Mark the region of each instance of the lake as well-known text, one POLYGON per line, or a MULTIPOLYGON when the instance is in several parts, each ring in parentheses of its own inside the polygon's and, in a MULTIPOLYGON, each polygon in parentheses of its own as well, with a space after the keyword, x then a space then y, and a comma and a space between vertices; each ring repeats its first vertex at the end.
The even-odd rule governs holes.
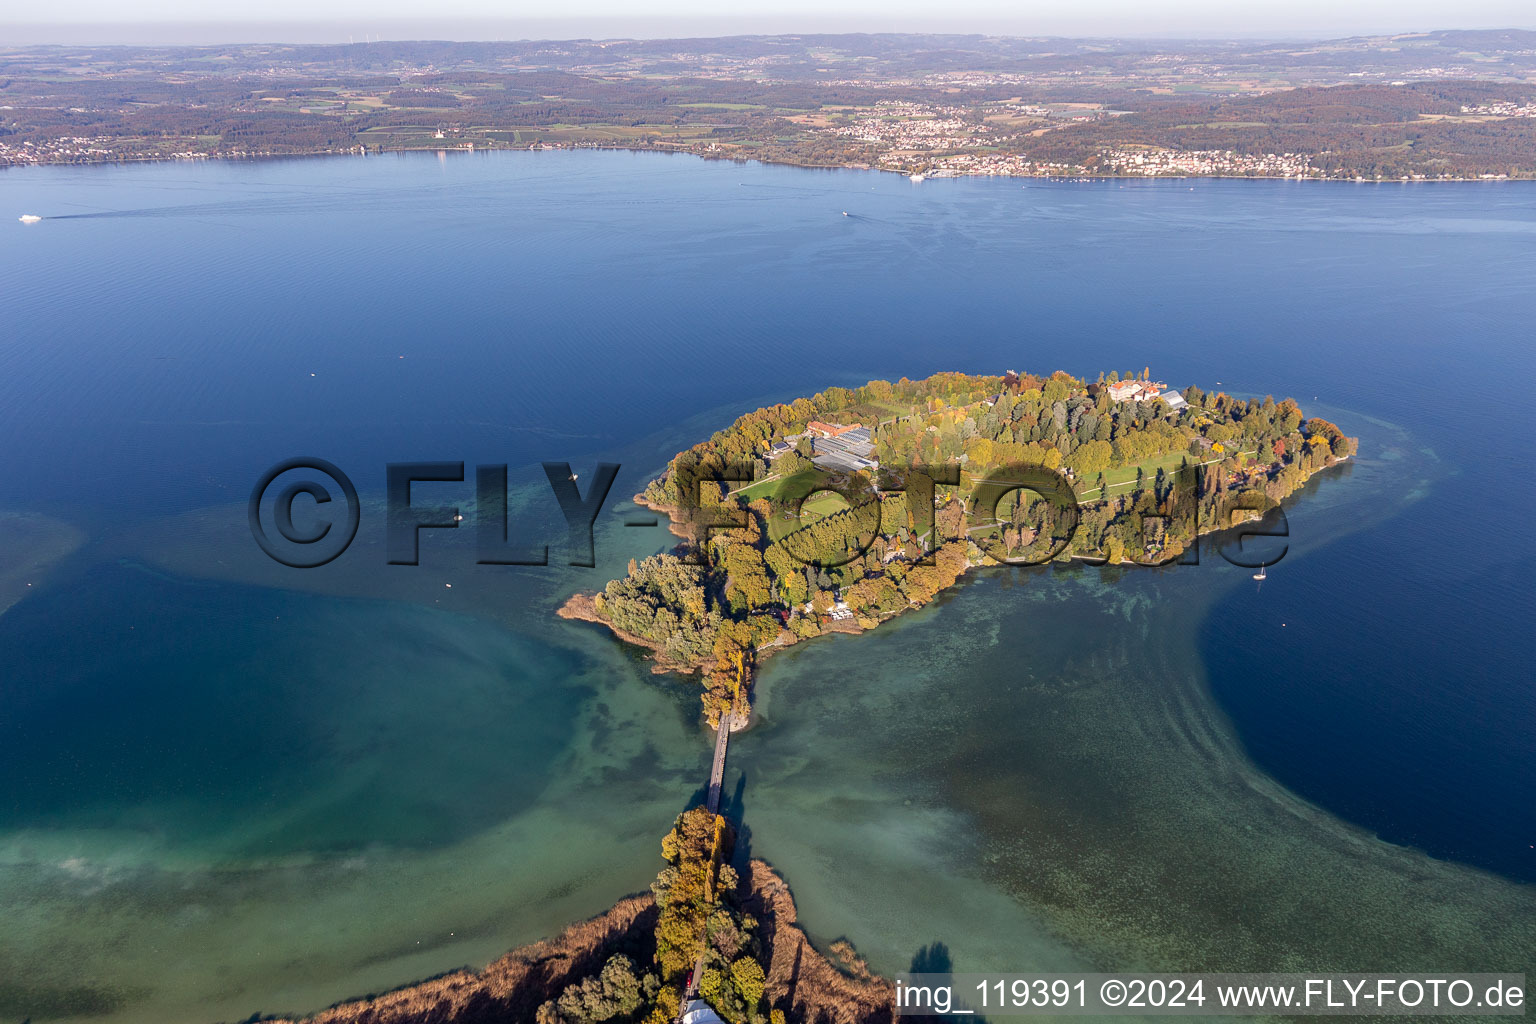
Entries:
MULTIPOLYGON (((879 971, 904 970, 920 947, 944 942, 958 970, 1525 970, 1536 941, 1536 679, 1523 648, 1536 612, 1530 457, 1536 373, 1536 188, 1528 183, 1354 184, 1271 181, 932 180, 589 150, 29 169, 0 173, 0 431, 0 1017, 188 1023, 303 1011, 493 957, 642 890, 660 867, 659 837, 702 788, 711 752, 693 685, 660 675, 594 627, 553 618, 560 601, 672 542, 662 527, 629 527, 631 496, 677 451, 752 408, 838 385, 938 372, 1150 370, 1171 385, 1293 398, 1361 438, 1361 457, 1320 475, 1288 503, 1290 551, 1261 587, 1206 546, 1197 567, 977 571, 939 602, 865 636, 822 639, 768 660, 758 681, 758 723, 734 742, 725 786, 749 850, 782 870, 817 943, 848 937, 879 971), (479 566, 467 531, 428 531, 419 566, 386 565, 380 504, 388 461, 509 464, 516 523, 551 554, 549 567, 479 566), (301 454, 331 460, 358 483, 362 528, 353 547, 324 568, 291 570, 262 556, 247 529, 246 498, 268 467, 301 454), (540 461, 623 466, 596 530, 596 568, 570 567, 540 461)), ((468 504, 473 482, 418 485, 423 500, 468 504)))

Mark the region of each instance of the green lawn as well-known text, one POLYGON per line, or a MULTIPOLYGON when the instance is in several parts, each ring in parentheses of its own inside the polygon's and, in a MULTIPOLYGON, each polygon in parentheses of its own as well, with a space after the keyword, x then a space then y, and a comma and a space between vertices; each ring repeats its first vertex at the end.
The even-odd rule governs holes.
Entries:
POLYGON ((771 475, 732 492, 734 495, 749 501, 764 497, 770 497, 779 482, 779 477, 771 475))
MULTIPOLYGON (((1186 458, 1195 463, 1195 458, 1185 453, 1174 453, 1142 461, 1135 465, 1107 470, 1105 474, 1111 493, 1119 492, 1133 486, 1139 468, 1144 471, 1148 483, 1155 480, 1158 468, 1166 469, 1170 473, 1174 472, 1186 458)), ((1097 485, 1097 473, 1087 479, 1075 481, 1079 502, 1097 500, 1101 497, 1097 485)), ((1207 463, 1218 461, 1233 453, 1228 452, 1218 457, 1207 456, 1203 461, 1207 463)), ((1238 454, 1246 456, 1253 453, 1249 450, 1238 454)))
POLYGON ((843 497, 832 492, 824 491, 812 495, 801 507, 801 521, 810 522, 824 518, 845 510, 851 507, 843 497))

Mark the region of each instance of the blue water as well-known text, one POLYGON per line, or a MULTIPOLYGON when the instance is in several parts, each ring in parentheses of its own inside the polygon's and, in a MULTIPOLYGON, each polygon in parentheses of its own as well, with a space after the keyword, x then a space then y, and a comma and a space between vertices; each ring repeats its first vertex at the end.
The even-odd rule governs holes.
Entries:
MULTIPOLYGON (((1075 831, 1072 863, 1114 861, 1120 822, 1171 793, 1201 750, 1337 822, 1454 867, 1459 905, 1529 904, 1536 875, 1536 679, 1522 650, 1534 617, 1529 381, 1536 379, 1536 189, 1524 183, 1365 186, 1287 182, 933 181, 634 154, 562 152, 18 170, 1 174, 0 511, 70 524, 85 538, 79 551, 22 572, 29 552, 0 546, 21 600, 1 617, 0 901, 25 928, 0 964, 35 974, 40 960, 90 968, 124 956, 72 917, 117 885, 136 923, 218 949, 219 932, 176 932, 172 870, 197 873, 198 905, 237 921, 333 898, 316 916, 353 915, 368 938, 326 936, 310 976, 282 981, 247 966, 240 986, 182 984, 185 996, 102 995, 104 1011, 150 1019, 305 1008, 493 954, 644 885, 655 836, 693 794, 706 746, 694 733, 692 700, 593 632, 550 621, 555 602, 668 541, 604 513, 597 570, 567 568, 536 462, 623 462, 614 500, 633 494, 670 454, 743 410, 829 386, 944 371, 1141 369, 1176 385, 1295 397, 1363 437, 1362 458, 1292 506, 1296 550, 1261 588, 1220 562, 1103 585, 1060 580, 1054 631, 1026 626, 1031 591, 987 577, 890 635, 895 646, 940 630, 977 689, 957 712, 945 676, 913 656, 867 666, 887 640, 808 644, 764 672, 764 726, 741 747, 753 847, 786 869, 814 936, 848 935, 889 970, 942 919, 941 897, 971 909, 976 957, 1037 933, 1064 936, 1058 956, 1159 958, 1098 918, 1078 922, 1041 879, 1051 856, 1037 822, 1075 831), (242 503, 263 469, 300 453, 337 462, 375 499, 389 460, 509 463, 552 568, 476 570, 470 537, 431 537, 420 568, 389 567, 365 537, 325 571, 280 570, 253 554, 242 503), (1121 746, 1081 762, 1042 731, 1032 755, 1020 751, 1013 722, 1068 713, 1053 683, 1079 672, 1121 679, 1120 708, 1151 691, 1224 739, 1194 745, 1189 724, 1148 738, 1139 772, 1121 746), (499 893, 469 946, 426 894, 383 914, 316 866, 385 857, 398 893, 431 893, 468 872, 499 893), (871 842, 824 791, 850 779, 823 751, 858 749, 857 785, 918 816, 881 830, 884 869, 842 856, 871 842), (943 705, 953 749, 909 777, 909 756, 859 739, 857 708, 898 721, 943 705), (955 884, 903 916, 858 882, 916 871, 955 828, 977 837, 943 863, 955 884), (584 865, 559 863, 571 835, 550 824, 574 800, 596 808, 584 865), (397 933, 444 916, 433 956, 400 953, 397 933), (854 722, 820 704, 825 678, 845 678, 854 722), (1020 802, 1011 817, 981 805, 978 793, 1020 802), (1018 795, 1048 785, 1077 802, 1018 795), (511 854, 542 866, 502 874, 511 854)), ((63 981, 46 981, 0 1010, 68 1018, 63 981)), ((1301 884, 1307 856, 1266 846, 1266 879, 1301 884)), ((245 952, 285 943, 253 924, 245 952)), ((188 977, 222 976, 190 950, 188 977)), ((463 503, 473 484, 424 492, 463 503)))

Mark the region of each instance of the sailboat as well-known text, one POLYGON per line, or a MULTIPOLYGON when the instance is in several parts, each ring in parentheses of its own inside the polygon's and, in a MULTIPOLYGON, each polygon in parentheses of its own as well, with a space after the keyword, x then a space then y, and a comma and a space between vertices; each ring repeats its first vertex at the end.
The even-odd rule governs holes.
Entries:
POLYGON ((18 218, 21 223, 28 224, 39 222, 43 217, 31 214, 24 214, 18 218))
POLYGON ((1254 574, 1252 578, 1258 581, 1262 581, 1267 578, 1266 568, 1267 567, 1261 564, 1258 573, 1254 574))

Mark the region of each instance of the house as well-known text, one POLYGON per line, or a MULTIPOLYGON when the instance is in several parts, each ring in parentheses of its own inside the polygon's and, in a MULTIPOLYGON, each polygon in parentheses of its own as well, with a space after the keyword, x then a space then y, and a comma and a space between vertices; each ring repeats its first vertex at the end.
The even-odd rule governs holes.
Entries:
POLYGON ((778 458, 790 451, 794 447, 787 441, 782 440, 771 445, 768 449, 766 456, 770 461, 778 458))

